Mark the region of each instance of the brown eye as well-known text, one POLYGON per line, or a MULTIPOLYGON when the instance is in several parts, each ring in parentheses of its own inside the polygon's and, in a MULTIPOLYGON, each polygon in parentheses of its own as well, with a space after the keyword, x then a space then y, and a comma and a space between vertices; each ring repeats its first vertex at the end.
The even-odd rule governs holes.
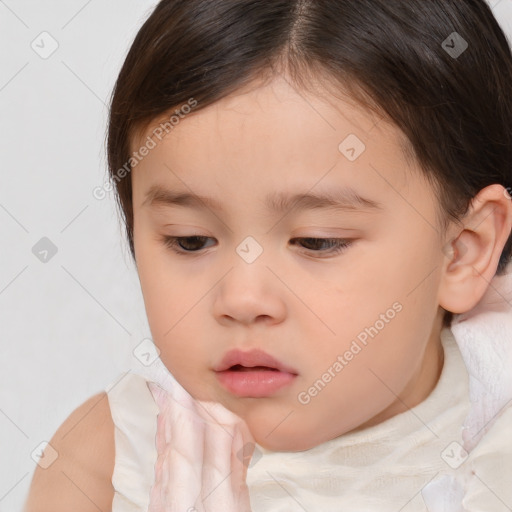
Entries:
POLYGON ((203 247, 205 241, 211 237, 200 236, 178 237, 168 236, 164 236, 162 240, 165 246, 168 247, 178 254, 186 254, 187 252, 192 253, 200 251, 203 247))
POLYGON ((351 245, 352 241, 347 239, 327 238, 323 238, 303 237, 301 238, 296 238, 291 241, 293 244, 296 240, 301 241, 300 245, 310 251, 323 253, 324 254, 337 254, 347 249, 351 245), (325 244, 327 244, 327 249, 325 249, 325 244), (324 246, 324 249, 320 248, 324 246))

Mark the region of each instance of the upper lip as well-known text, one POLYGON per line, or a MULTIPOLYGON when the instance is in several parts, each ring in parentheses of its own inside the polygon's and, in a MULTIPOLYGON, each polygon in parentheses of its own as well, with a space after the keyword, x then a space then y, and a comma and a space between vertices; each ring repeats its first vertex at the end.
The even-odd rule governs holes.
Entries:
POLYGON ((282 363, 274 357, 259 349, 254 349, 247 351, 243 351, 238 349, 234 349, 227 352, 220 363, 212 369, 218 372, 226 370, 236 365, 240 365, 246 367, 264 366, 277 369, 278 370, 294 374, 299 374, 296 370, 282 363))

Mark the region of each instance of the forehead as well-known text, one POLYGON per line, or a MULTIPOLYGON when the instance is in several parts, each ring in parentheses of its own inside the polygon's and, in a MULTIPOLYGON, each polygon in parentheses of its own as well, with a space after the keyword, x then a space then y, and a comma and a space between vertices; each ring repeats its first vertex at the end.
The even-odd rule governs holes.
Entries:
POLYGON ((284 75, 276 75, 273 79, 263 82, 253 81, 232 94, 224 98, 222 107, 228 109, 232 108, 252 114, 257 110, 267 111, 282 107, 289 110, 293 108, 296 114, 307 118, 316 117, 332 128, 337 127, 331 123, 339 121, 334 113, 341 115, 353 128, 364 132, 369 131, 384 116, 358 103, 347 87, 333 84, 332 79, 312 78, 308 79, 299 85, 292 83, 291 78, 284 75))
MULTIPOLYGON (((189 136, 191 131, 199 131, 202 126, 217 123, 217 129, 213 136, 227 132, 236 122, 235 117, 246 116, 245 120, 239 119, 238 122, 252 130, 258 125, 269 135, 275 135, 280 127, 272 124, 280 117, 283 121, 292 115, 298 122, 293 133, 297 137, 301 131, 310 136, 317 132, 321 135, 321 129, 329 128, 334 131, 349 130, 363 138, 383 136, 391 143, 397 144, 402 149, 407 148, 406 157, 410 156, 410 143, 401 130, 389 120, 384 112, 374 106, 372 110, 358 103, 348 90, 328 79, 323 81, 312 78, 302 85, 308 89, 299 89, 287 76, 279 75, 269 80, 256 79, 231 94, 203 108, 200 104, 185 115, 174 116, 173 126, 167 126, 165 138, 189 136), (262 123, 262 116, 269 120, 267 125, 262 123), (251 123, 250 118, 258 122, 251 123)), ((186 104, 186 100, 156 117, 144 126, 135 130, 131 139, 131 148, 134 152, 147 136, 152 136, 155 130, 168 124, 170 118, 186 104)))
MULTIPOLYGON (((358 185, 366 190, 383 188, 386 178, 391 186, 401 188, 409 179, 411 164, 404 155, 405 136, 397 127, 375 113, 362 107, 348 97, 338 98, 325 91, 313 93, 300 91, 282 77, 264 85, 250 84, 213 104, 180 117, 179 121, 137 166, 131 176, 135 195, 140 187, 146 192, 157 183, 177 186, 183 177, 196 193, 216 188, 221 197, 227 185, 231 192, 246 187, 258 190, 276 191, 293 188, 308 189, 316 183, 328 187, 335 181, 348 187, 358 185)), ((169 113, 154 120, 141 136, 132 141, 133 152, 164 123, 169 120, 169 113)))

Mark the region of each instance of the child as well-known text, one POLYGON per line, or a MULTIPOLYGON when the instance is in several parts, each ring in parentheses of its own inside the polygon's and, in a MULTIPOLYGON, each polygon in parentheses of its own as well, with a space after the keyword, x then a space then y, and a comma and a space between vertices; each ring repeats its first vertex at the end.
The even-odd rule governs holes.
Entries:
MULTIPOLYGON (((123 374, 108 389, 109 410, 97 423, 109 426, 116 457, 90 464, 92 474, 111 476, 113 489, 90 485, 88 511, 112 502, 112 511, 269 511, 503 511, 512 509, 511 385, 507 379, 512 349, 511 321, 512 189, 512 56, 507 40, 484 0, 162 0, 140 30, 126 58, 113 92, 108 139, 108 163, 140 280, 152 337, 160 356, 143 372, 123 374)), ((52 501, 54 512, 65 499, 52 501)))

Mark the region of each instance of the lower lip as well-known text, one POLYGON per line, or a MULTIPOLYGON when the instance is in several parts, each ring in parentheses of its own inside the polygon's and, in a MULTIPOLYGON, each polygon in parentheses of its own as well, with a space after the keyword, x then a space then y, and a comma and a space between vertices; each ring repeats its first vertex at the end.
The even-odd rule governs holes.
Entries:
POLYGON ((226 371, 216 372, 217 377, 220 382, 228 391, 237 396, 258 398, 270 396, 282 388, 290 384, 297 375, 282 371, 263 370, 247 371, 240 371, 224 370, 226 371))

